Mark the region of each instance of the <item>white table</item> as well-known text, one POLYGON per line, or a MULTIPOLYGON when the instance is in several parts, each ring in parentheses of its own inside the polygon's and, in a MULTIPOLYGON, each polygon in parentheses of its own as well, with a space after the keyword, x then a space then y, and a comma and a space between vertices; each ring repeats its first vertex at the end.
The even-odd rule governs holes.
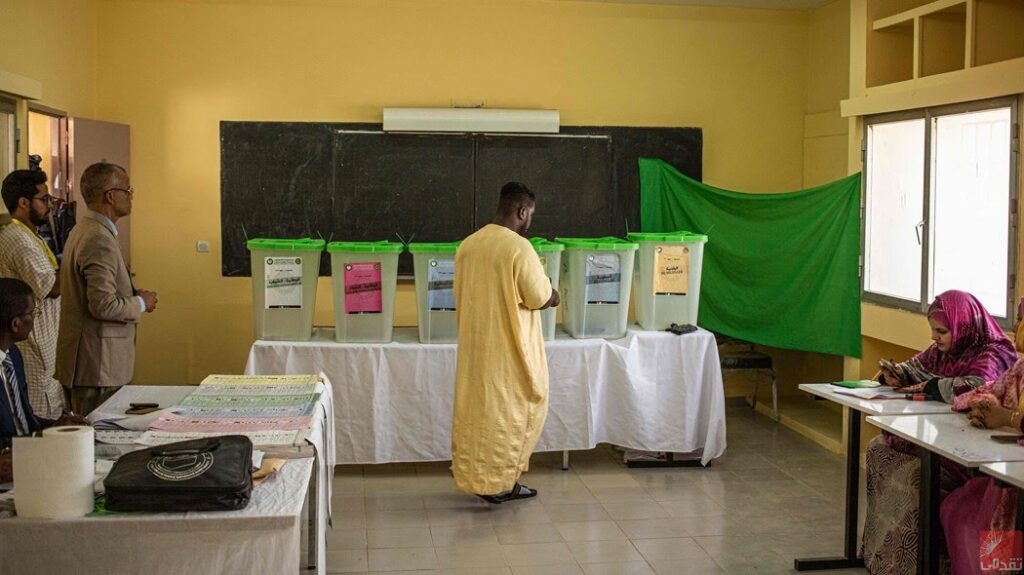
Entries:
MULTIPOLYGON (((333 398, 327 379, 308 439, 315 455, 289 459, 279 477, 254 489, 249 506, 239 511, 171 513, 136 513, 86 517, 69 520, 32 520, 17 517, 0 521, 0 573, 134 573, 142 571, 149 573, 289 573, 299 569, 302 555, 301 522, 304 504, 307 509, 307 570, 326 573, 326 526, 330 511, 331 480, 333 476, 333 398)), ((181 402, 196 386, 129 386, 123 387, 89 416, 92 421, 106 415, 123 415, 131 402, 155 402, 166 408, 181 402)))
POLYGON ((867 417, 868 422, 921 448, 921 490, 920 494, 918 568, 920 573, 932 573, 938 570, 938 546, 933 545, 932 534, 941 529, 939 522, 940 495, 939 490, 939 458, 943 457, 969 468, 977 468, 986 463, 1017 461, 1024 461, 1024 450, 1015 443, 1000 443, 990 439, 993 434, 1005 434, 1005 432, 974 428, 964 414, 940 414, 881 416, 867 417))
POLYGON ((1016 522, 1015 528, 1019 531, 1024 531, 1024 461, 1018 461, 1014 462, 1000 462, 984 464, 980 467, 981 472, 994 478, 1001 483, 1018 488, 1018 492, 1016 522))
POLYGON ((237 511, 173 513, 135 513, 61 520, 13 518, 0 520, 0 573, 68 573, 98 575, 139 573, 177 575, 184 573, 294 573, 299 569, 301 516, 314 459, 291 459, 274 480, 254 489, 250 503, 245 509, 237 511))
MULTIPOLYGON (((700 450, 704 465, 722 454, 726 446, 724 396, 718 352, 713 334, 704 330, 684 335, 630 329, 626 337, 618 340, 574 339, 562 333, 556 340, 545 342, 550 376, 549 412, 537 451, 587 450, 603 442, 640 450, 688 453, 700 450)), ((246 369, 247 374, 285 374, 323 371, 334 385, 338 464, 354 464, 449 460, 456 344, 419 344, 416 328, 396 328, 392 343, 336 343, 333 329, 317 329, 311 342, 256 341, 251 348, 246 369)))
POLYGON ((795 559, 794 566, 797 571, 835 569, 844 569, 863 566, 863 559, 858 556, 859 544, 858 528, 859 488, 860 428, 862 413, 872 416, 903 414, 951 413, 951 405, 935 401, 911 401, 903 399, 890 399, 868 400, 839 393, 840 387, 827 383, 798 385, 800 390, 834 402, 843 406, 847 420, 846 439, 846 486, 844 552, 843 557, 809 558, 795 559))

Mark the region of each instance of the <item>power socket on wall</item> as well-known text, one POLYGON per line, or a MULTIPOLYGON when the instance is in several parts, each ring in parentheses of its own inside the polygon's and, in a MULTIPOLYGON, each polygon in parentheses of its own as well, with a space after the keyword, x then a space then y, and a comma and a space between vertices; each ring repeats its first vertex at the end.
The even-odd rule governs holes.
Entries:
POLYGON ((198 240, 196 243, 196 251, 199 253, 209 253, 210 249, 210 245, 209 241, 205 240, 198 240))

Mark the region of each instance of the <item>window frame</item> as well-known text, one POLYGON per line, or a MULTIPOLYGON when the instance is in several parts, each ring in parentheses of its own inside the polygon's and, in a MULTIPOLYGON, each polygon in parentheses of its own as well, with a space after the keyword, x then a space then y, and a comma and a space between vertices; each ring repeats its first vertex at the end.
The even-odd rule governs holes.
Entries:
POLYGON ((862 167, 864 171, 861 194, 861 301, 887 307, 925 314, 930 303, 928 294, 931 288, 929 279, 934 262, 931 246, 932 207, 934 188, 932 181, 936 148, 933 139, 934 122, 937 117, 1002 108, 1010 108, 1009 174, 1007 237, 1007 276, 1005 290, 1007 317, 993 316, 1003 328, 1012 329, 1015 322, 1016 301, 1016 280, 1018 268, 1020 163, 1019 142, 1020 135, 1019 100, 1017 95, 990 99, 878 114, 864 117, 861 150, 862 167), (866 290, 867 264, 867 224, 868 148, 869 130, 876 125, 918 119, 924 119, 924 143, 922 220, 921 260, 919 301, 913 301, 866 290))

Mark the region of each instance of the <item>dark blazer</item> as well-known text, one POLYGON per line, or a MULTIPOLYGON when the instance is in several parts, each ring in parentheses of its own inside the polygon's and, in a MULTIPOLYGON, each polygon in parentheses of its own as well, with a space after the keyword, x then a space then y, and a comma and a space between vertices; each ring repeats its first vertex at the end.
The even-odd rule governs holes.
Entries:
MULTIPOLYGON (((32 433, 39 431, 43 428, 43 422, 35 415, 29 402, 23 360, 20 352, 16 346, 12 345, 8 351, 11 356, 17 380, 14 386, 15 392, 19 394, 29 424, 29 428, 32 433)), ((11 447, 11 439, 16 434, 13 409, 8 400, 6 391, 0 387, 0 448, 11 447)))

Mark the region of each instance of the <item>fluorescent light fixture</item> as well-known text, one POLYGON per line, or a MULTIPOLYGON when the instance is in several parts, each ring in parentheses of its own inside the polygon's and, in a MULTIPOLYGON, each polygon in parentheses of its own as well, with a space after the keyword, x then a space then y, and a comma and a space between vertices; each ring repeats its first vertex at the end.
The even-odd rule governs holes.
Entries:
POLYGON ((387 107, 383 108, 383 131, 445 132, 527 133, 558 133, 560 116, 558 110, 499 109, 479 108, 420 108, 387 107))

